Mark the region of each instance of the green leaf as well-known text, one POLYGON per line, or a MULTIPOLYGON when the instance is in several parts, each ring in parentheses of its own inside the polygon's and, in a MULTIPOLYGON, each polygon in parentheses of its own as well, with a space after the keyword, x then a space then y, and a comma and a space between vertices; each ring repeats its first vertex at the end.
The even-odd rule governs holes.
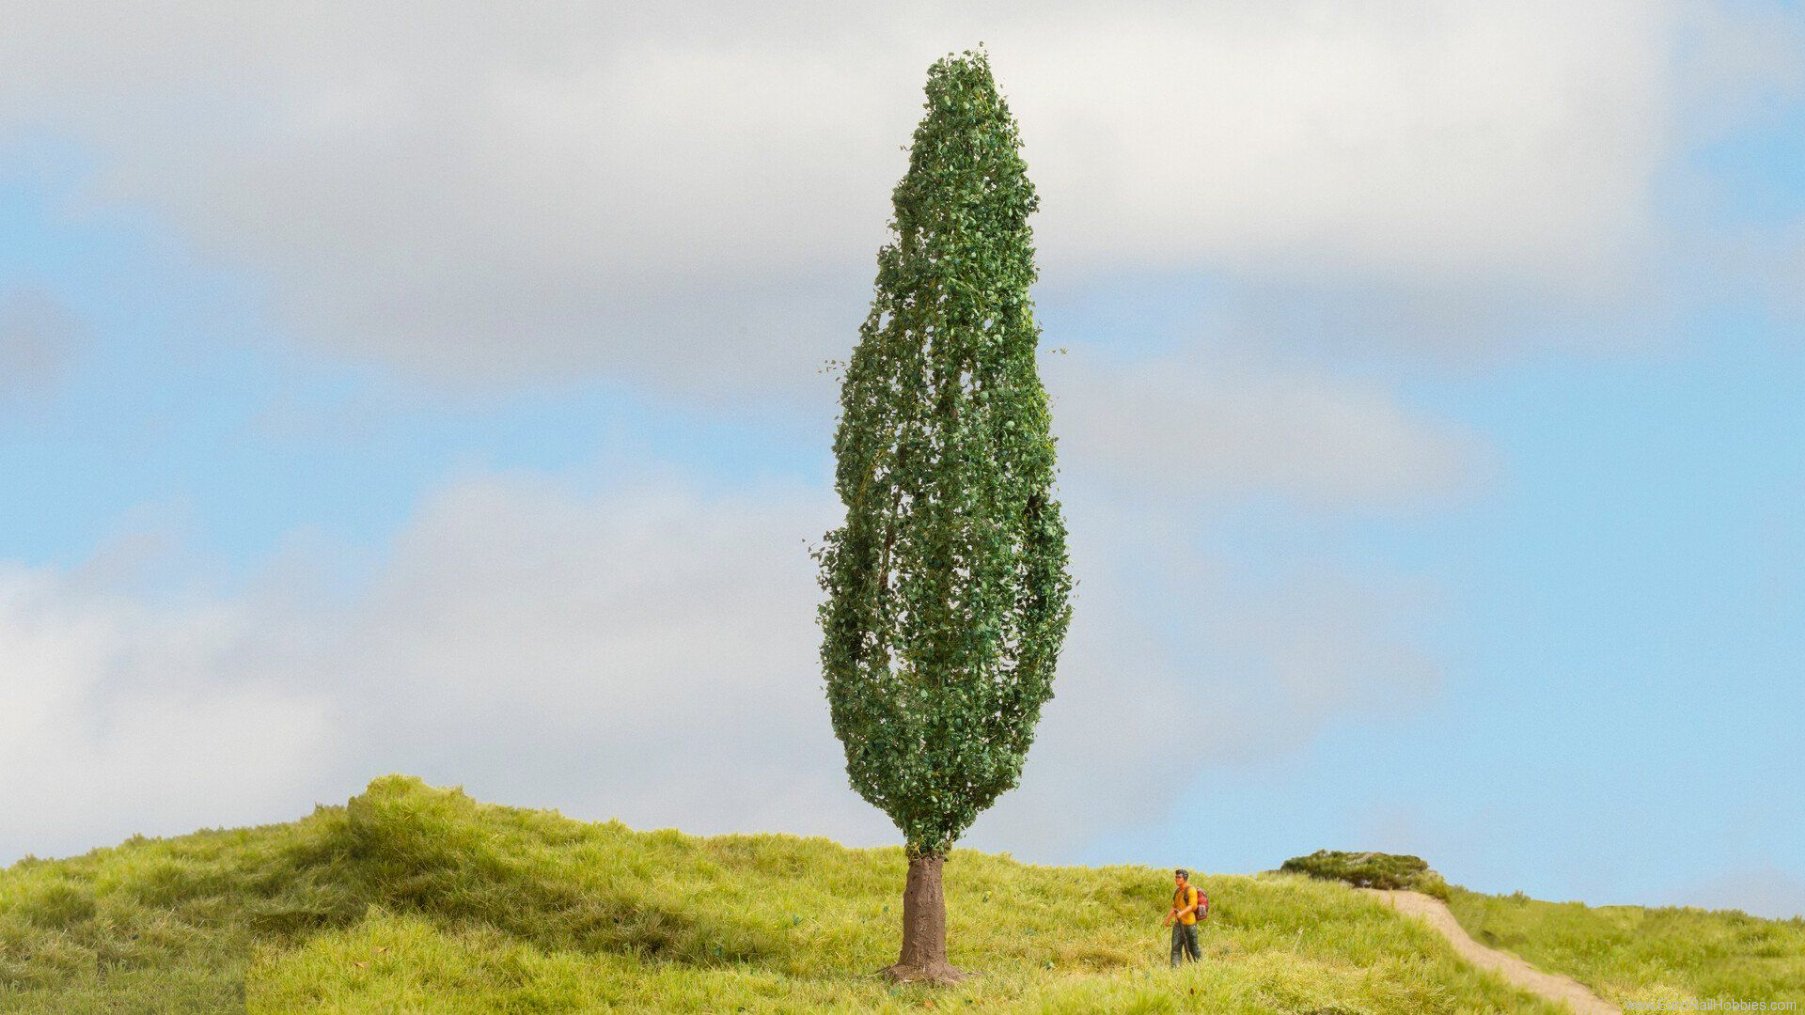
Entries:
POLYGON ((1055 464, 1047 401, 1033 356, 1040 339, 1028 287, 1036 276, 1028 217, 1039 204, 1020 155, 1020 134, 997 91, 985 54, 943 58, 928 71, 926 114, 916 129, 908 171, 893 191, 892 240, 880 249, 873 304, 842 374, 840 422, 835 435, 836 485, 847 515, 819 549, 823 669, 832 722, 844 746, 851 786, 896 821, 912 855, 944 853, 996 797, 1017 784, 1070 618, 1065 527, 1052 492, 1055 464))

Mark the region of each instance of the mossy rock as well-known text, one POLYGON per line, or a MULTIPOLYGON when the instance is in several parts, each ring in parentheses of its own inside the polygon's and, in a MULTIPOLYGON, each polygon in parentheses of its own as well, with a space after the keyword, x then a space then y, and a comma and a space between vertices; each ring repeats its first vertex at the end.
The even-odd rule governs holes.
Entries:
POLYGON ((1316 878, 1341 881, 1357 887, 1387 890, 1412 890, 1446 900, 1449 894, 1447 882, 1418 856, 1374 852, 1356 852, 1321 850, 1309 855, 1289 859, 1280 866, 1281 872, 1305 874, 1316 878))

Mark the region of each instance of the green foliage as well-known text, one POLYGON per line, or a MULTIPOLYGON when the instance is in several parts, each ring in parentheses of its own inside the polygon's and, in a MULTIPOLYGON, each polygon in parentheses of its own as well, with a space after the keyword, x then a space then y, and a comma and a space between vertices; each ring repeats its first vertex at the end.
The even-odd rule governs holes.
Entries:
POLYGON ((983 809, 1016 784, 1051 682, 1069 618, 1065 528, 1053 494, 1054 450, 1046 395, 1034 362, 1039 336, 1028 291, 1036 276, 1028 218, 1038 203, 1021 158, 1018 132, 981 53, 941 59, 928 72, 926 114, 915 132, 908 171, 893 193, 893 241, 879 251, 875 298, 845 373, 836 443, 836 488, 847 509, 844 526, 828 534, 820 551, 824 672, 834 729, 844 744, 852 786, 889 815, 905 836, 910 855, 943 855, 983 809))
MULTIPOLYGON (((891 987, 870 972, 893 959, 902 849, 849 850, 826 840, 769 835, 698 838, 477 803, 462 794, 388 776, 348 803, 286 825, 133 842, 68 860, 22 862, 0 872, 0 1012, 40 1015, 97 1012, 250 1012, 881 1011, 957 1010, 1281 1013, 1361 1012, 1370 1015, 1555 1011, 1461 962, 1435 932, 1340 884, 1282 874, 1198 877, 1215 904, 1202 933, 1205 962, 1175 973, 1165 969, 1170 872, 1140 867, 1049 868, 959 849, 950 855, 961 876, 947 883, 953 961, 983 968, 986 975, 947 989, 891 987)), ((1799 997, 1802 922, 1757 921, 1738 914, 1546 907, 1573 927, 1562 932, 1626 982, 1745 998, 1799 997)), ((1524 911, 1523 938, 1504 943, 1555 967, 1560 952, 1537 953, 1535 941, 1548 939, 1545 904, 1455 896, 1524 911)))
POLYGON ((1533 900, 1519 892, 1506 897, 1483 895, 1456 888, 1451 892, 1450 909, 1469 934, 1483 943, 1515 953, 1541 968, 1565 974, 1590 986, 1605 999, 1621 1005, 1632 1002, 1667 1010, 1707 1010, 1710 1002, 1790 1001, 1805 1005, 1805 917, 1782 921, 1756 918, 1737 911, 1706 911, 1693 908, 1591 907, 1578 902, 1554 903, 1533 900))
POLYGON ((1304 874, 1316 878, 1341 881, 1357 887, 1391 890, 1407 890, 1420 892, 1445 900, 1449 899, 1449 886, 1425 861, 1416 856, 1370 852, 1352 852, 1320 850, 1312 854, 1287 860, 1279 867, 1282 872, 1304 874))

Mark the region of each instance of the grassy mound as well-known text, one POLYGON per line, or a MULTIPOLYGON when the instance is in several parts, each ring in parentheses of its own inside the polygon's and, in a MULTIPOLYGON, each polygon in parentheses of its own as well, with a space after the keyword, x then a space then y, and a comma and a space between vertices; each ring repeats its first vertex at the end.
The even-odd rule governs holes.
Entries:
POLYGON ((1283 874, 1201 878, 1216 907, 1202 934, 1206 961, 1175 974, 1165 968, 1169 873, 1141 867, 1053 868, 956 850, 947 867, 950 958, 983 976, 947 990, 888 986, 874 972, 895 958, 905 861, 900 849, 850 850, 825 840, 775 836, 690 837, 492 806, 406 778, 385 777, 343 807, 324 807, 294 823, 128 843, 65 861, 26 861, 0 872, 0 1011, 34 1013, 255 1011, 410 1012, 915 1010, 971 1007, 1053 1012, 1106 1010, 1331 1013, 1554 1012, 1461 962, 1434 933, 1342 885, 1283 874))
POLYGON ((1467 932, 1482 943, 1511 951, 1546 970, 1563 973, 1592 987, 1601 997, 1621 1005, 1634 1001, 1648 1010, 1735 1010, 1709 1002, 1771 1002, 1791 1002, 1805 1012, 1805 917, 1782 921, 1760 919, 1735 911, 1707 911, 1691 908, 1589 907, 1580 903, 1545 903, 1521 895, 1487 896, 1455 888, 1449 906, 1467 932))
POLYGON ((1341 881, 1356 887, 1380 889, 1417 891, 1445 900, 1449 897, 1449 886, 1425 861, 1416 856, 1370 852, 1351 852, 1320 850, 1312 854, 1287 860, 1280 867, 1281 872, 1301 874, 1320 879, 1341 881))

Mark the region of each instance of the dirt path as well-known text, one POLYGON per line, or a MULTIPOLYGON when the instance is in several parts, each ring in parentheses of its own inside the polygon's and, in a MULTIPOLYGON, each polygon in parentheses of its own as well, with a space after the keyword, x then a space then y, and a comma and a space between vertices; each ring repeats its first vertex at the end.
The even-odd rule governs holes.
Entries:
POLYGON ((1368 890, 1370 894, 1378 896, 1399 911, 1422 919, 1449 941, 1458 954, 1478 967, 1495 972, 1509 983, 1556 1003, 1564 1003, 1577 1015, 1621 1015, 1620 1009, 1601 1000, 1586 987, 1570 978, 1542 971, 1515 955, 1484 946, 1469 936, 1442 901, 1417 892, 1368 890))

